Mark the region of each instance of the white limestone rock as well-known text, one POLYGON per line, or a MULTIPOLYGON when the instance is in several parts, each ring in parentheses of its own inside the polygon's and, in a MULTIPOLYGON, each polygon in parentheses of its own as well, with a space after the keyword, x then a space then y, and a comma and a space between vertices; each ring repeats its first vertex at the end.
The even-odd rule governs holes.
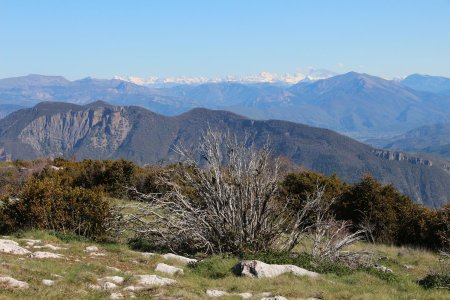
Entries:
POLYGON ((161 272, 172 275, 178 274, 183 275, 184 273, 183 269, 165 264, 163 263, 158 263, 158 264, 155 269, 155 271, 161 272))
POLYGON ((99 251, 99 248, 96 246, 87 246, 85 249, 85 251, 90 252, 95 252, 99 251))
POLYGON ((101 287, 102 290, 107 290, 116 289, 118 286, 115 284, 111 282, 106 282, 102 284, 101 287))
POLYGON ((52 252, 39 251, 31 254, 30 257, 36 259, 61 259, 65 257, 61 254, 52 253, 52 252))
POLYGON ((115 300, 119 299, 123 299, 125 298, 123 294, 121 293, 113 293, 110 295, 110 299, 115 300))
POLYGON ((29 284, 25 282, 17 280, 11 277, 7 276, 0 276, 0 283, 3 283, 1 284, 6 285, 5 288, 8 289, 15 289, 24 290, 29 288, 29 284))
POLYGON ((184 264, 193 263, 197 262, 197 260, 182 256, 171 253, 168 253, 161 256, 164 257, 162 258, 175 260, 177 261, 184 264))
POLYGON ((124 278, 120 276, 108 276, 106 277, 105 277, 98 279, 98 281, 103 282, 112 282, 116 284, 122 284, 124 282, 124 278))
POLYGON ((171 279, 162 277, 155 275, 137 275, 138 281, 138 285, 146 287, 162 286, 175 284, 176 280, 171 279))
POLYGON ((18 243, 14 241, 5 239, 0 239, 0 253, 5 253, 19 255, 25 255, 31 253, 30 251, 22 247, 20 247, 18 243))
POLYGON ((226 296, 230 295, 230 294, 224 291, 218 290, 217 290, 210 289, 206 290, 206 295, 209 297, 214 298, 226 296))
POLYGON ((318 277, 320 275, 318 273, 312 272, 294 265, 285 265, 267 264, 260 261, 254 260, 249 261, 242 261, 234 267, 234 271, 237 275, 249 277, 264 278, 269 278, 276 277, 283 274, 288 273, 298 276, 318 277))
POLYGON ((243 299, 247 299, 252 298, 253 294, 249 292, 244 292, 246 293, 242 293, 236 294, 239 296, 243 298, 243 299))
POLYGON ((48 286, 52 286, 56 283, 55 282, 54 280, 47 279, 43 279, 42 282, 43 285, 48 286))

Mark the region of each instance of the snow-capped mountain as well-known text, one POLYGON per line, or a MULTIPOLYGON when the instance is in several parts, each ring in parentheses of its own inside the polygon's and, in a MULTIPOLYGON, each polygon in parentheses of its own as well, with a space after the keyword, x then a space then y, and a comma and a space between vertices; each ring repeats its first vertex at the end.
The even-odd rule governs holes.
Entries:
POLYGON ((299 72, 292 74, 279 74, 267 72, 262 72, 258 74, 241 76, 231 75, 218 78, 211 78, 203 76, 197 76, 191 77, 187 76, 169 77, 163 77, 151 76, 147 78, 143 78, 135 76, 115 76, 114 79, 131 82, 138 85, 157 86, 166 86, 182 84, 194 84, 192 85, 208 83, 233 82, 242 83, 270 83, 291 84, 295 84, 303 80, 315 80, 326 79, 338 74, 328 70, 309 68, 306 73, 299 72))

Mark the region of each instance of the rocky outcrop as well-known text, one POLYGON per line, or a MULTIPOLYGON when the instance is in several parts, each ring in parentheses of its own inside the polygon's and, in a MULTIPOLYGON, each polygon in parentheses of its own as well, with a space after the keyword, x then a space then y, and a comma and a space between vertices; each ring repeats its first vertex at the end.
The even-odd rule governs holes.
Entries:
POLYGON ((7 289, 15 289, 24 290, 29 288, 29 284, 25 282, 17 280, 11 277, 7 276, 0 276, 0 285, 1 283, 3 287, 7 289))
POLYGON ((42 155, 55 157, 60 156, 69 155, 74 148, 81 143, 87 143, 91 147, 93 151, 100 151, 104 153, 111 153, 118 149, 126 138, 131 128, 131 125, 125 108, 121 107, 98 107, 96 108, 88 108, 84 110, 61 112, 50 115, 44 115, 37 118, 30 122, 19 134, 18 139, 22 142, 29 145, 36 151, 42 155))
POLYGON ((318 273, 312 272, 294 265, 287 265, 267 264, 263 262, 256 260, 240 261, 233 269, 236 275, 248 277, 265 278, 269 278, 276 277, 283 274, 288 273, 298 276, 318 277, 320 275, 318 273))
POLYGON ((6 253, 20 255, 30 254, 31 252, 28 250, 22 247, 20 247, 18 243, 14 241, 10 240, 0 239, 0 252, 2 253, 6 253))
POLYGON ((418 157, 412 156, 412 155, 397 151, 389 150, 374 149, 373 152, 377 157, 379 157, 392 161, 406 161, 413 164, 418 165, 432 166, 434 164, 430 160, 418 157))

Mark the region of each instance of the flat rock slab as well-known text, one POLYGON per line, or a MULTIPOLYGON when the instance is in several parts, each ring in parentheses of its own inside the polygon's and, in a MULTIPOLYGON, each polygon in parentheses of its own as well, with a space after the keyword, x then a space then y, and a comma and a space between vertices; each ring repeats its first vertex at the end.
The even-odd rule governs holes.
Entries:
POLYGON ((35 252, 30 255, 31 258, 40 259, 61 259, 65 257, 63 255, 50 252, 37 251, 39 252, 35 252))
POLYGON ((183 264, 194 263, 198 261, 195 259, 190 258, 178 255, 172 253, 168 253, 161 256, 164 257, 162 258, 175 260, 183 264))
POLYGON ((5 253, 19 255, 25 255, 31 253, 30 251, 22 247, 20 247, 18 243, 14 241, 5 239, 0 239, 0 253, 5 253))
POLYGON ((176 280, 171 279, 162 277, 155 275, 136 275, 136 278, 138 278, 138 285, 146 287, 162 286, 175 284, 176 280))
POLYGON ((183 275, 184 273, 183 269, 165 264, 163 263, 158 263, 155 269, 155 271, 166 273, 172 275, 178 274, 183 275))
POLYGON ((206 290, 206 295, 209 297, 213 298, 226 296, 230 295, 229 293, 224 291, 218 290, 217 290, 210 289, 206 290))
POLYGON ((3 288, 10 289, 15 289, 24 290, 29 288, 29 284, 25 282, 17 280, 11 277, 7 276, 0 276, 0 283, 3 287, 4 284, 6 286, 3 288))
POLYGON ((318 273, 312 272, 294 265, 287 265, 267 264, 263 262, 255 260, 248 260, 246 261, 242 261, 235 266, 233 270, 237 275, 249 277, 264 278, 269 278, 276 277, 283 274, 288 273, 298 276, 318 277, 320 275, 318 273))
POLYGON ((112 282, 116 284, 122 284, 124 282, 124 278, 120 276, 106 276, 108 277, 99 278, 98 281, 103 282, 112 282))
POLYGON ((216 298, 226 296, 238 296, 242 298, 243 299, 248 299, 252 297, 253 296, 252 293, 248 292, 244 293, 229 293, 224 291, 211 289, 207 289, 209 290, 206 290, 206 295, 211 298, 216 298))

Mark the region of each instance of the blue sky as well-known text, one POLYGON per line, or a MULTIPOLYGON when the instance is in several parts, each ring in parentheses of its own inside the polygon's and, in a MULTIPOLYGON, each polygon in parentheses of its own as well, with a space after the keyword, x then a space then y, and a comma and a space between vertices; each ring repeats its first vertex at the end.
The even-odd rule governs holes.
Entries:
POLYGON ((213 77, 252 74, 264 71, 283 74, 304 71, 309 67, 324 68, 340 73, 352 70, 385 77, 393 77, 416 73, 450 76, 450 1, 379 0, 281 1, 231 1, 180 1, 122 0, 0 0, 0 78, 34 73, 65 76, 71 79, 86 77, 110 78, 115 75, 158 76, 204 76, 213 77))

